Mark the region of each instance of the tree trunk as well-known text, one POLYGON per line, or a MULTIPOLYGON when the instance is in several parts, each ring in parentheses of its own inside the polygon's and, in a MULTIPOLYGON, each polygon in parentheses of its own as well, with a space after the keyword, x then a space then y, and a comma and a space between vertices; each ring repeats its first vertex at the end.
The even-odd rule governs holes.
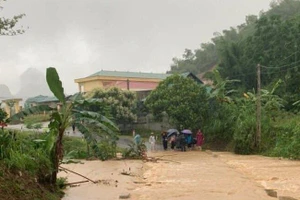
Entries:
POLYGON ((52 159, 52 163, 54 167, 54 169, 52 173, 51 182, 53 185, 56 184, 58 171, 59 166, 59 162, 63 157, 63 153, 62 140, 64 132, 65 131, 60 129, 57 138, 55 146, 54 156, 53 154, 52 159))

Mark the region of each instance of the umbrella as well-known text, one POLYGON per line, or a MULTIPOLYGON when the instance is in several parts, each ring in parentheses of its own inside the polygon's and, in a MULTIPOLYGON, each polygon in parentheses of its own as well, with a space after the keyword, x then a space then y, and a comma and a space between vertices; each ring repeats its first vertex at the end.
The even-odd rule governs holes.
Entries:
POLYGON ((186 134, 192 134, 192 131, 188 129, 185 129, 181 131, 181 133, 186 134))
POLYGON ((168 130, 167 131, 167 137, 169 137, 173 135, 174 134, 175 134, 179 133, 177 129, 170 129, 168 130))

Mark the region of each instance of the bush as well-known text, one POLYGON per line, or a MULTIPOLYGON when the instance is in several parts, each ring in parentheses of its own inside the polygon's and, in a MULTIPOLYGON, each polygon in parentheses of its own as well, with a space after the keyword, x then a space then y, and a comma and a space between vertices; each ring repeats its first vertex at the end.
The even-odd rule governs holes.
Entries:
POLYGON ((281 119, 281 120, 277 122, 276 126, 274 127, 276 131, 275 133, 276 137, 274 137, 274 145, 273 149, 270 150, 267 155, 274 156, 278 156, 292 159, 296 159, 299 160, 300 158, 300 130, 299 117, 295 116, 291 117, 289 117, 285 119, 281 119))
POLYGON ((67 178, 63 177, 59 177, 58 179, 57 177, 57 181, 56 184, 58 188, 58 189, 62 190, 66 188, 67 180, 67 178))
MULTIPOLYGON (((40 135, 36 136, 31 134, 27 134, 25 133, 19 134, 19 132, 13 131, 6 131, 0 135, 0 146, 2 147, 0 151, 1 156, 0 159, 4 160, 4 162, 9 169, 14 172, 23 171, 35 176, 39 181, 41 181, 51 174, 52 170, 51 164, 49 156, 50 156, 45 147, 45 145, 36 145, 34 140, 42 136, 40 135)), ((47 140, 40 140, 45 142, 47 140)))
POLYGON ((146 145, 145 144, 143 140, 140 144, 136 144, 132 142, 133 143, 129 144, 129 148, 124 151, 123 153, 123 157, 126 158, 131 158, 138 159, 143 158, 144 154, 147 149, 146 145))
POLYGON ((64 137, 63 139, 63 143, 65 155, 71 156, 71 158, 74 159, 83 159, 87 158, 87 144, 86 140, 85 140, 81 138, 73 137, 64 137), (70 154, 71 152, 71 155, 70 154))
POLYGON ((98 143, 98 144, 91 145, 96 157, 102 160, 105 160, 110 159, 116 157, 116 144, 113 143, 107 140, 103 140, 99 142, 98 143))

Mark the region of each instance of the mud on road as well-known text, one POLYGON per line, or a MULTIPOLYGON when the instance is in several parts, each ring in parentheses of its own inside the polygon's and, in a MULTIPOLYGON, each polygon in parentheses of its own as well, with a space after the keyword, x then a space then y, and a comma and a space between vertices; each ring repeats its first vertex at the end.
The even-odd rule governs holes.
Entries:
MULTIPOLYGON (((65 200, 74 199, 89 199, 94 200, 99 199, 112 200, 119 199, 120 194, 130 194, 129 199, 133 200, 239 200, 275 200, 283 196, 293 197, 295 199, 300 199, 300 174, 298 173, 300 166, 300 162, 259 156, 240 156, 229 153, 219 152, 190 151, 186 152, 168 151, 164 152, 159 151, 148 155, 159 158, 158 162, 143 162, 138 160, 126 161, 86 161, 85 164, 73 164, 64 166, 95 179, 105 179, 119 182, 117 187, 113 184, 109 185, 86 183, 76 187, 67 189, 65 200), (277 197, 270 197, 264 189, 272 189, 273 195, 277 193, 277 197), (125 176, 120 173, 123 171, 128 171, 129 167, 133 176, 125 176)), ((77 181, 78 177, 68 174, 60 174, 60 175, 69 177, 69 181, 77 181)))

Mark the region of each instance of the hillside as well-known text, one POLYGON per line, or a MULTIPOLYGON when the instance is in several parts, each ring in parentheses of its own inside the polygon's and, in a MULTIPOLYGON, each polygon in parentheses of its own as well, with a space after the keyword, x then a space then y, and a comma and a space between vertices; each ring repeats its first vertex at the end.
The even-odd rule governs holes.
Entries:
POLYGON ((7 85, 3 84, 0 84, 0 99, 11 98, 12 96, 12 95, 7 85))
POLYGON ((46 82, 45 75, 40 71, 34 68, 28 68, 20 77, 21 85, 20 89, 15 96, 18 97, 23 98, 23 100, 26 100, 27 98, 36 96, 41 95, 49 96, 53 93, 51 93, 46 82))

